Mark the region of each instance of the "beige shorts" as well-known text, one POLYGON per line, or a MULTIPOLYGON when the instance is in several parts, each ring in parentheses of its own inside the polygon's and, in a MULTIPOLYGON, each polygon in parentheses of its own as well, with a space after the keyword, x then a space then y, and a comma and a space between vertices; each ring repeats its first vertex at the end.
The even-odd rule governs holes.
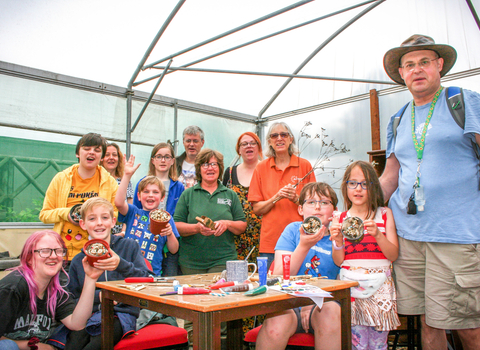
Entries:
POLYGON ((398 313, 408 315, 418 315, 425 314, 427 326, 443 329, 463 329, 480 327, 480 244, 458 244, 419 242, 407 240, 399 237, 399 258, 393 263, 394 269, 394 279, 396 284, 398 313))

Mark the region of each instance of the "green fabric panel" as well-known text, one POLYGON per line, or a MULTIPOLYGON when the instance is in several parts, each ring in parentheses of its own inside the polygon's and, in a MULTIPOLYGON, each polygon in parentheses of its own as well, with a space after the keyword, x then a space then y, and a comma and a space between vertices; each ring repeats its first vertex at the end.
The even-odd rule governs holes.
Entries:
MULTIPOLYGON (((25 171, 33 177, 37 183, 39 188, 45 192, 51 180, 59 170, 51 165, 42 172, 42 168, 50 161, 54 161, 58 166, 62 170, 73 164, 77 163, 77 159, 75 156, 75 145, 40 141, 6 137, 0 137, 0 162, 4 161, 6 157, 13 157, 25 171)), ((43 201, 44 196, 18 168, 15 164, 11 159, 0 167, 0 221, 32 221, 39 222, 37 213, 43 201), (16 191, 27 181, 28 185, 19 194, 15 196, 16 191)))

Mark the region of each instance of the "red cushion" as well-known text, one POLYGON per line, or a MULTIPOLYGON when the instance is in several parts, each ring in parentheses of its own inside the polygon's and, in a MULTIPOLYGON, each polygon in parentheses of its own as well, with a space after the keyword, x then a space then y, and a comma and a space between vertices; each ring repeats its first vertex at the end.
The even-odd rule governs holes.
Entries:
POLYGON ((124 338, 120 342, 115 345, 114 350, 148 349, 187 343, 188 341, 187 331, 185 329, 165 324, 153 324, 147 326, 124 338))
MULTIPOLYGON (((290 338, 288 342, 288 345, 297 346, 307 346, 314 347, 315 343, 314 342, 314 335, 309 333, 297 333, 290 337, 290 338)), ((259 326, 249 331, 245 336, 244 340, 247 342, 251 343, 255 343, 257 338, 258 333, 261 327, 262 326, 259 326)))

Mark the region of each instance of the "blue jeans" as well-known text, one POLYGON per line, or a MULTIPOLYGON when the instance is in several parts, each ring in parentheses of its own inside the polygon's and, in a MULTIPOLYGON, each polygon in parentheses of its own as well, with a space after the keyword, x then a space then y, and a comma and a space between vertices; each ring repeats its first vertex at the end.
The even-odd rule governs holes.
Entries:
POLYGON ((19 350, 19 348, 16 343, 12 340, 8 339, 3 339, 5 340, 0 340, 0 350, 19 350))

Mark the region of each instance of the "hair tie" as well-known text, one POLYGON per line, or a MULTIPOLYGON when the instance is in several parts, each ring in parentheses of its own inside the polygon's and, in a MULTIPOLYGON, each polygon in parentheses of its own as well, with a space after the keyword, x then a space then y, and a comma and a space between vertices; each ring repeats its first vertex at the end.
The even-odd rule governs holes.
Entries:
POLYGON ((31 350, 38 350, 38 346, 35 344, 38 344, 40 342, 39 338, 35 337, 31 337, 33 338, 30 338, 27 345, 28 345, 31 350))

